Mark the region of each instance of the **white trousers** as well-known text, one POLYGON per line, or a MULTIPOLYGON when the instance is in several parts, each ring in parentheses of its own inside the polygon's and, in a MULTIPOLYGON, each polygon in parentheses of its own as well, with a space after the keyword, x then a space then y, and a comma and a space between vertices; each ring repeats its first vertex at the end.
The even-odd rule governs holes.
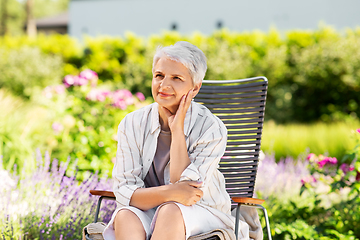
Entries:
MULTIPOLYGON (((178 206, 181 211, 185 225, 186 233, 186 240, 191 236, 210 231, 214 229, 222 228, 226 228, 225 224, 221 220, 211 213, 206 209, 196 204, 191 206, 185 206, 179 203, 173 203, 178 206)), ((150 238, 155 226, 158 210, 162 205, 159 206, 159 207, 145 211, 143 211, 135 207, 129 206, 120 208, 115 210, 109 223, 106 227, 103 233, 104 240, 115 240, 115 233, 113 225, 116 214, 121 210, 126 209, 131 211, 138 216, 142 223, 146 234, 146 239, 150 239, 150 238)))

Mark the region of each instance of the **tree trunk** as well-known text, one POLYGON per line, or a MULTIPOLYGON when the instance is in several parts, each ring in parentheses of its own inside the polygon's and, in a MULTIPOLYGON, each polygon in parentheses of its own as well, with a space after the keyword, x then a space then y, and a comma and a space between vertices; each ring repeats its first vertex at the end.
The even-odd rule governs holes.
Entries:
POLYGON ((27 0, 26 4, 27 22, 27 35, 30 37, 35 37, 37 33, 36 23, 34 18, 33 16, 34 0, 27 0))
POLYGON ((1 21, 0 32, 0 36, 4 36, 7 32, 7 21, 8 17, 7 10, 7 0, 1 0, 1 21))

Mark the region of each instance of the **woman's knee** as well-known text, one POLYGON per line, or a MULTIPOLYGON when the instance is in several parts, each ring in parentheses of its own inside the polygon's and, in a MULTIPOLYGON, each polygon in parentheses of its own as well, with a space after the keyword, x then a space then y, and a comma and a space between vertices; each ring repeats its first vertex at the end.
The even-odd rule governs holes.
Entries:
POLYGON ((174 203, 168 203, 160 207, 158 215, 158 218, 170 218, 174 220, 174 219, 178 219, 182 221, 183 221, 182 216, 182 214, 180 208, 174 203))
POLYGON ((138 225, 142 227, 141 222, 137 215, 131 211, 127 209, 122 209, 124 210, 120 210, 116 215, 114 221, 114 227, 116 230, 116 226, 136 225, 138 225))

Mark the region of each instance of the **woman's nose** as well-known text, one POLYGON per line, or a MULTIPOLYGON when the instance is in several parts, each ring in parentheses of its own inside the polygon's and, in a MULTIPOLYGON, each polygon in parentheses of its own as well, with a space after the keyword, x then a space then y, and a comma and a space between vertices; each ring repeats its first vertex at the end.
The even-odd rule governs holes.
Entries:
POLYGON ((170 79, 167 77, 163 78, 163 79, 160 84, 160 87, 165 88, 169 88, 170 86, 170 79))

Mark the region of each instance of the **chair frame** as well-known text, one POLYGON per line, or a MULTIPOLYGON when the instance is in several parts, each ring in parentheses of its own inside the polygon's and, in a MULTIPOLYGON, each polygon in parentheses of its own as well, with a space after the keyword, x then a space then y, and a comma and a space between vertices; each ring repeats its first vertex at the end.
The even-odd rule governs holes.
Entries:
MULTIPOLYGON (((272 240, 268 215, 266 210, 261 204, 265 201, 260 199, 252 198, 253 194, 261 141, 262 127, 264 116, 266 98, 268 81, 266 77, 258 77, 234 80, 203 80, 203 85, 195 99, 195 101, 205 105, 227 125, 232 126, 229 128, 236 128, 237 124, 251 124, 244 127, 252 129, 244 131, 228 131, 228 145, 230 141, 246 140, 243 142, 234 142, 233 146, 229 147, 230 151, 226 151, 223 158, 220 163, 220 170, 225 176, 228 191, 232 200, 232 205, 236 210, 235 236, 238 240, 238 234, 240 210, 240 205, 245 205, 257 208, 262 210, 264 214, 268 239, 272 240), (230 175, 234 174, 234 171, 243 171, 240 177, 237 174, 235 179, 228 183, 226 174, 230 175), (232 147, 237 144, 242 144, 246 147, 232 147), (252 146, 249 151, 242 151, 250 145, 252 146), (222 164, 225 158, 229 159, 222 164), (229 103, 229 105, 224 105, 221 103, 229 103), (239 90, 234 88, 240 86, 239 90), (232 93, 236 93, 234 98, 232 93), (234 107, 235 110, 230 109, 234 107), (251 175, 245 175, 251 173, 251 175)), ((102 200, 107 199, 116 200, 114 193, 110 191, 94 190, 90 190, 90 194, 100 196, 97 205, 94 222, 98 222, 98 217, 102 200)), ((87 235, 85 238, 91 240, 87 235)))

